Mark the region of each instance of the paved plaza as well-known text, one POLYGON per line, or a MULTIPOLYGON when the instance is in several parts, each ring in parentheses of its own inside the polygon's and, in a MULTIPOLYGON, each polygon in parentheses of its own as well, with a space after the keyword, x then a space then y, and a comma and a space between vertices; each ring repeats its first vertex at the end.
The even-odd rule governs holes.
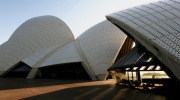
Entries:
POLYGON ((160 93, 155 93, 149 92, 142 90, 132 89, 127 87, 116 85, 115 84, 112 80, 103 81, 99 81, 75 80, 62 80, 42 79, 26 79, 6 78, 1 78, 0 81, 0 100, 174 100, 175 97, 171 96, 170 94, 168 95, 164 95, 160 93))

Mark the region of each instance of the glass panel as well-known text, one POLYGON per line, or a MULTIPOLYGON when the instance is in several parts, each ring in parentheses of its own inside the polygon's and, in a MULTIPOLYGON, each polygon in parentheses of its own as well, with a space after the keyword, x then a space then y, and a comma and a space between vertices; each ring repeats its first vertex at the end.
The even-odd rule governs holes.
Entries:
POLYGON ((158 66, 154 69, 157 70, 161 70, 161 68, 162 67, 158 66))
POLYGON ((163 71, 145 71, 141 72, 141 78, 144 79, 148 78, 152 78, 155 79, 153 78, 157 79, 168 78, 170 77, 163 71))
POLYGON ((143 70, 147 67, 145 66, 143 66, 139 69, 142 70, 143 70))
POLYGON ((144 47, 142 51, 142 49, 140 49, 130 57, 131 58, 127 60, 123 65, 127 65, 134 64, 136 62, 137 62, 138 59, 142 57, 145 53, 144 47))
POLYGON ((133 70, 137 70, 138 67, 134 67, 133 70))
POLYGON ((131 68, 126 68, 126 70, 129 70, 131 68))
POLYGON ((154 66, 155 65, 150 65, 152 66, 149 66, 147 70, 152 70, 154 66))
POLYGON ((137 61, 139 63, 144 62, 148 62, 152 61, 152 58, 155 57, 151 54, 153 53, 147 52, 137 61))

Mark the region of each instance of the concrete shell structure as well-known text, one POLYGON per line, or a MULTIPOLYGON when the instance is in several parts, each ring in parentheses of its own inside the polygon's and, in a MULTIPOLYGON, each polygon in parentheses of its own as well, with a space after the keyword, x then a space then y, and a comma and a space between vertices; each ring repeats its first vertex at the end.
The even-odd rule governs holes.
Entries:
POLYGON ((0 69, 1 71, 5 71, 7 70, 17 63, 17 62, 22 61, 37 52, 42 52, 43 50, 48 48, 48 50, 40 55, 31 57, 31 59, 27 59, 32 63, 26 63, 30 65, 34 62, 31 60, 35 60, 35 64, 37 62, 43 57, 54 50, 53 46, 56 45, 61 46, 69 42, 74 40, 74 37, 72 33, 66 24, 61 20, 60 19, 53 16, 42 16, 44 17, 39 17, 33 18, 27 21, 20 26, 19 27, 13 34, 7 42, 2 45, 2 49, 0 53, 0 69))
POLYGON ((89 66, 91 66, 91 70, 92 68, 94 74, 99 78, 105 77, 104 76, 106 71, 113 63, 117 55, 126 38, 126 35, 120 30, 108 21, 104 21, 94 26, 86 31, 76 39, 80 45, 81 48, 84 54, 83 54, 86 59, 85 59, 88 63, 89 66))
POLYGON ((22 62, 32 68, 27 77, 28 78, 34 78, 38 72, 39 69, 51 66, 76 63, 80 63, 93 81, 98 79, 101 80, 105 77, 108 67, 112 64, 126 37, 126 35, 115 26, 108 21, 104 21, 94 26, 85 32, 75 40, 73 35, 71 31, 67 25, 63 21, 56 17, 52 16, 41 16, 30 19, 21 25, 13 34, 8 41, 0 46, 0 69, 2 76, 10 71, 20 62, 22 62))
POLYGON ((132 8, 125 10, 106 16, 108 20, 115 24, 122 29, 128 34, 131 36, 149 50, 164 64, 171 70, 176 77, 180 80, 180 66, 179 68, 180 62, 180 1, 178 0, 164 0, 166 1, 161 1, 132 8))

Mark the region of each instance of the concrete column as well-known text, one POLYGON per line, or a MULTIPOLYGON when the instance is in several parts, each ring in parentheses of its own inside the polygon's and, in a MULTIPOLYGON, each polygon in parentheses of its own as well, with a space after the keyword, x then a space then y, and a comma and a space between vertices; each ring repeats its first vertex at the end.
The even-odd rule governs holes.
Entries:
POLYGON ((35 78, 35 77, 38 73, 39 72, 38 68, 32 68, 30 72, 27 77, 27 79, 31 79, 35 78))
POLYGON ((98 80, 102 81, 103 79, 104 81, 107 75, 105 74, 100 74, 98 75, 97 76, 98 80))
POLYGON ((77 46, 75 46, 77 50, 78 51, 80 56, 83 61, 82 65, 85 69, 87 73, 88 73, 92 80, 98 80, 96 77, 96 76, 93 70, 87 60, 85 56, 79 43, 78 39, 76 39, 75 44, 77 46))

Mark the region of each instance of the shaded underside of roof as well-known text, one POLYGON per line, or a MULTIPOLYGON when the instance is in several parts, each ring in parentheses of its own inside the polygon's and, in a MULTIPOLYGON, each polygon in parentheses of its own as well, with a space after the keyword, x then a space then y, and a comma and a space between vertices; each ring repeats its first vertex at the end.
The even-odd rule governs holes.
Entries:
POLYGON ((119 59, 124 56, 130 51, 132 47, 134 42, 133 41, 133 40, 128 37, 127 37, 124 43, 119 52, 118 56, 116 58, 115 62, 119 59))

